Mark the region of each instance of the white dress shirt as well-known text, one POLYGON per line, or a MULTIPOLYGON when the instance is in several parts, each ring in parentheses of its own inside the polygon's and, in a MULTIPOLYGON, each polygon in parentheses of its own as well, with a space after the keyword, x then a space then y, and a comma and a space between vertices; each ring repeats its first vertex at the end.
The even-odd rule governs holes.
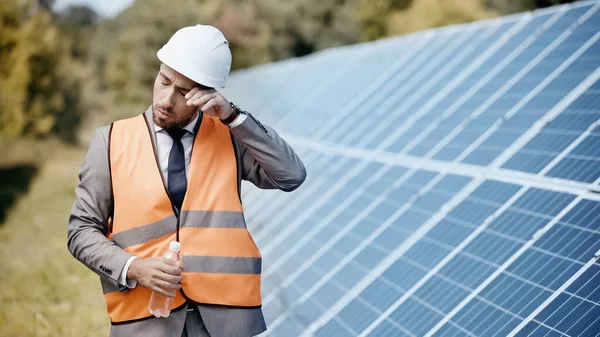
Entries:
MULTIPOLYGON (((168 169, 169 155, 173 144, 173 140, 166 130, 154 123, 154 129, 156 136, 156 149, 159 162, 164 181, 168 184, 168 169)), ((183 129, 189 131, 182 137, 181 141, 184 148, 185 163, 186 177, 189 177, 189 167, 192 149, 192 145, 194 140, 194 129, 200 114, 197 114, 183 129)), ((137 284, 136 280, 127 279, 127 273, 130 265, 136 257, 132 256, 127 261, 118 279, 118 283, 129 288, 134 288, 137 284)), ((242 112, 233 122, 228 125, 231 129, 243 123, 248 116, 242 112)))

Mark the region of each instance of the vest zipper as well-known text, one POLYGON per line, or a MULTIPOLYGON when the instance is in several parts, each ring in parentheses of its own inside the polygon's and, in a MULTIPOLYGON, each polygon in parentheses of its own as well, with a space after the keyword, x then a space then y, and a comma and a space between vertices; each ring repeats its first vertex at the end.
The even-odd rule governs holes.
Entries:
MULTIPOLYGON (((165 191, 171 203, 172 208, 177 220, 176 235, 176 241, 180 242, 179 238, 180 220, 180 210, 176 207, 173 199, 171 195, 168 190, 166 182, 162 173, 156 147, 155 140, 153 136, 153 132, 147 119, 144 113, 142 116, 149 132, 149 135, 152 146, 155 159, 165 191)), ((198 132, 200 126, 202 122, 203 115, 199 111, 199 119, 195 127, 194 138, 192 144, 192 152, 190 158, 193 153, 193 146, 195 142, 195 138, 198 132)), ((199 304, 187 296, 181 287, 180 291, 182 295, 186 300, 187 302, 192 303, 199 304)))
POLYGON ((175 205, 173 198, 168 190, 166 182, 162 173, 156 147, 155 140, 153 136, 151 128, 144 114, 141 114, 148 129, 153 151, 154 156, 155 160, 164 189, 169 199, 177 222, 176 227, 176 241, 180 242, 179 241, 180 216, 180 211, 175 205))

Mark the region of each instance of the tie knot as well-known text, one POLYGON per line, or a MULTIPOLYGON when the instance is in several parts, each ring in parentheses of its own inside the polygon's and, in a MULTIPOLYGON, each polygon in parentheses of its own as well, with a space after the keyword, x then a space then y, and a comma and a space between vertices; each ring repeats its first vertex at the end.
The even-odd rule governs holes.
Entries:
POLYGON ((166 130, 168 134, 172 137, 174 141, 180 141, 182 137, 186 134, 187 130, 180 128, 172 128, 166 130))

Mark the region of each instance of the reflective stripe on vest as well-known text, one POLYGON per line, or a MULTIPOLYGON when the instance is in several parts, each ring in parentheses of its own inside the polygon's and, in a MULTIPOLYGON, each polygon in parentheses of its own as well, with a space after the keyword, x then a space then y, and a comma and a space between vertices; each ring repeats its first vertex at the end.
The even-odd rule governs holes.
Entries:
MULTIPOLYGON (((188 299, 198 303, 242 307, 256 307, 261 305, 260 289, 261 255, 246 227, 239 196, 237 164, 229 129, 215 118, 203 115, 193 146, 188 176, 187 190, 178 221, 164 183, 155 153, 150 126, 143 115, 113 123, 110 134, 109 151, 114 201, 114 210, 112 230, 108 237, 123 249, 141 258, 161 256, 168 248, 168 243, 179 237, 184 267, 182 290, 178 291, 172 308, 180 307, 188 299)), ((103 288, 109 316, 113 323, 135 320, 151 317, 147 307, 151 292, 139 285, 122 293, 104 281, 103 288)))

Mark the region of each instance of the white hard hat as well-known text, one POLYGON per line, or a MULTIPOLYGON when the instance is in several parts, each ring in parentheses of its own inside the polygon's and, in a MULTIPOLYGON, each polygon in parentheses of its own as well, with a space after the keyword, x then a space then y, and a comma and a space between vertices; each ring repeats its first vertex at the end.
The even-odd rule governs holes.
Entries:
POLYGON ((228 42, 224 36, 217 28, 206 25, 197 25, 182 28, 176 32, 162 48, 157 52, 157 56, 160 61, 190 79, 202 85, 214 88, 224 88, 230 70, 232 58, 228 42))

